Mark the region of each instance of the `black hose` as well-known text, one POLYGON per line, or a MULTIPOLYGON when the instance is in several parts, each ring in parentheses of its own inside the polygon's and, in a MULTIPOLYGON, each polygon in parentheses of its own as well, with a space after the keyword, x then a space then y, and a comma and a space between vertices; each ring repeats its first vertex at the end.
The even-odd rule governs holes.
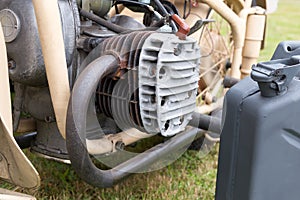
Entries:
POLYGON ((154 31, 156 30, 163 25, 164 25, 164 21, 163 19, 154 24, 153 26, 140 29, 128 29, 118 25, 114 24, 103 19, 93 14, 83 10, 81 10, 80 13, 82 16, 87 18, 117 33, 123 34, 127 34, 136 31, 154 31))
POLYGON ((132 30, 130 29, 124 28, 124 27, 117 25, 107 21, 106 20, 101 18, 96 15, 86 11, 82 9, 80 12, 80 13, 82 16, 87 18, 99 24, 100 25, 101 25, 117 33, 126 32, 132 30))

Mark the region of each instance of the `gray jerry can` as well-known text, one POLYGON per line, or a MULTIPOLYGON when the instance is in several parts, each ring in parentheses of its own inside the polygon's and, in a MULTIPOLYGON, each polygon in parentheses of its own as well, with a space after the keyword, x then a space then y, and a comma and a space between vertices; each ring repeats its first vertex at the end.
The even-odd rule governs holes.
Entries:
POLYGON ((260 63, 253 67, 251 76, 241 81, 230 89, 226 95, 224 104, 223 117, 223 129, 221 135, 218 172, 217 177, 216 200, 300 200, 300 194, 300 88, 299 72, 300 68, 300 42, 291 42, 283 42, 279 44, 273 56, 271 61, 260 63))

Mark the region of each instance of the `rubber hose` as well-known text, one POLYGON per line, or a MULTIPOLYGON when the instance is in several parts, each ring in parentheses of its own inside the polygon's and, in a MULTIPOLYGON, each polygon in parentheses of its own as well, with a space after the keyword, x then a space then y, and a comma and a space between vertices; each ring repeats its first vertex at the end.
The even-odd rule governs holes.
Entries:
POLYGON ((117 33, 126 32, 126 31, 130 31, 130 29, 125 28, 121 26, 114 24, 103 19, 94 14, 88 12, 84 10, 81 10, 80 13, 82 16, 87 18, 99 24, 100 25, 101 25, 117 33))

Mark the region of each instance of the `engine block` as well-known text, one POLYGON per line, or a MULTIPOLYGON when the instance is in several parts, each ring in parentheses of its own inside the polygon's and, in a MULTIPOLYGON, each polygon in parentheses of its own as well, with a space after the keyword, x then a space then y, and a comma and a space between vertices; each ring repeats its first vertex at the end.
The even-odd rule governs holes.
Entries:
POLYGON ((121 63, 120 69, 121 77, 117 80, 109 76, 102 80, 97 92, 97 101, 101 112, 107 116, 112 117, 121 129, 125 130, 133 127, 151 134, 155 134, 160 133, 165 136, 171 136, 184 130, 191 118, 195 107, 195 102, 198 85, 199 73, 200 51, 197 43, 193 39, 181 40, 173 34, 168 33, 148 32, 136 32, 109 39, 94 50, 100 54, 113 51, 120 55, 121 63))

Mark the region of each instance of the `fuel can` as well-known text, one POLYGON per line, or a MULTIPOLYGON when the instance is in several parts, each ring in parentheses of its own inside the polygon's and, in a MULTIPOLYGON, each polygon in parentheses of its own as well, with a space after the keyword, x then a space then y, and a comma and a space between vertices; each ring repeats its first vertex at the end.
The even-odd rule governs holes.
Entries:
POLYGON ((299 171, 300 167, 300 82, 299 78, 300 62, 299 52, 300 48, 299 42, 283 42, 277 48, 273 56, 271 61, 260 63, 252 67, 251 77, 248 77, 238 83, 229 90, 225 98, 223 114, 223 127, 221 136, 218 171, 217 177, 216 200, 300 200, 300 175, 299 171))

